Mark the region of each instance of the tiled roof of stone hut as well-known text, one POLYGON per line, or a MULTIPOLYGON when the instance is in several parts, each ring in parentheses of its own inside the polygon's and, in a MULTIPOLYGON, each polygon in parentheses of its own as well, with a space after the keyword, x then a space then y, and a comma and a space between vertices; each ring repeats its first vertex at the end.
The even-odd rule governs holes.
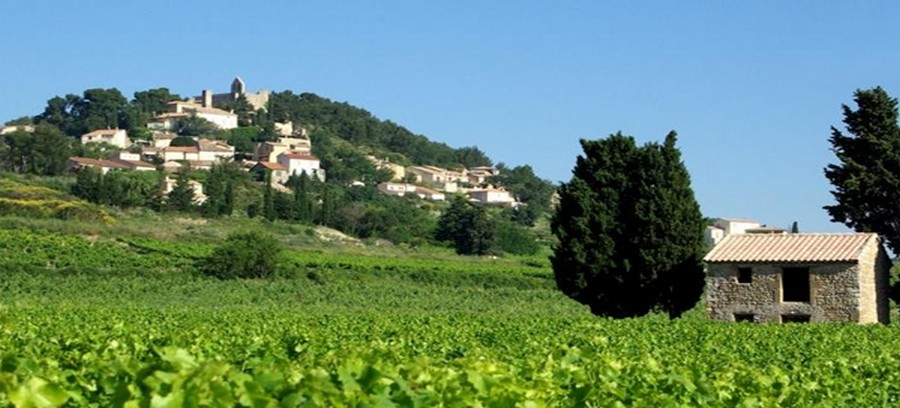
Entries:
POLYGON ((706 255, 704 260, 711 263, 762 262, 845 262, 858 260, 861 252, 867 244, 873 240, 879 240, 876 233, 848 233, 846 234, 736 234, 727 236, 706 255))

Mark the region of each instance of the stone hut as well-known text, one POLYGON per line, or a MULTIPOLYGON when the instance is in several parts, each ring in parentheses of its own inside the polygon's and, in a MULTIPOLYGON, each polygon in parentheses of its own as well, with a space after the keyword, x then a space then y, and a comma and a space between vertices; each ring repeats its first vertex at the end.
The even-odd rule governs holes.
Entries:
POLYGON ((888 301, 890 260, 876 233, 852 233, 848 234, 737 234, 727 236, 704 257, 708 265, 707 283, 708 311, 711 318, 717 320, 779 323, 792 322, 835 322, 888 323, 888 301))

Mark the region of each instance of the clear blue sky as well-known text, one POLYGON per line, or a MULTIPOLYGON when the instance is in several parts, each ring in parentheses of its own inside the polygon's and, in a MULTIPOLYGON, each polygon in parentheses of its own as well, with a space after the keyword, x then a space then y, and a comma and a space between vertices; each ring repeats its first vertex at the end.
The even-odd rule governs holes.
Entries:
POLYGON ((643 141, 661 140, 670 129, 679 131, 681 149, 704 215, 749 218, 784 227, 796 219, 804 232, 845 230, 830 221, 821 207, 832 202, 822 168, 833 159, 827 142, 829 126, 841 124, 840 104, 852 104, 853 90, 881 85, 893 96, 900 96, 900 3, 889 1, 845 2, 801 1, 726 2, 722 1, 587 1, 543 2, 309 1, 248 2, 200 1, 113 2, 7 1, 1 3, 0 121, 41 112, 48 98, 95 87, 116 87, 129 96, 135 91, 164 86, 181 95, 195 95, 204 87, 223 92, 236 74, 242 76, 251 90, 310 92, 363 107, 380 118, 393 120, 415 132, 454 146, 477 145, 497 162, 532 165, 540 176, 555 181, 568 181, 581 138, 600 138, 620 130, 643 141))

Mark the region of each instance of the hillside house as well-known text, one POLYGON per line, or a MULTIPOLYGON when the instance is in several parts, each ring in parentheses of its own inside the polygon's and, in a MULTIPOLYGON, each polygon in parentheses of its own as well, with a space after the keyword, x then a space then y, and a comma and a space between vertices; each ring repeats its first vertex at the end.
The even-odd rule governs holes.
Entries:
POLYGON ((739 219, 721 218, 716 220, 712 226, 707 227, 704 234, 704 239, 708 246, 713 246, 719 243, 726 236, 733 234, 739 234, 748 233, 746 231, 762 227, 760 223, 756 221, 747 219, 739 219))
POLYGON ((311 143, 309 139, 299 138, 282 138, 277 142, 265 142, 257 144, 254 151, 253 159, 259 161, 275 162, 280 154, 287 152, 302 153, 309 154, 311 151, 311 143))
POLYGON ((489 188, 469 190, 466 194, 472 200, 487 204, 497 204, 505 206, 513 206, 516 202, 508 190, 498 189, 490 187, 489 188))
POLYGON ((30 133, 34 132, 34 125, 10 125, 6 126, 0 127, 0 135, 5 135, 13 133, 20 130, 30 133))
POLYGON ((152 164, 137 160, 109 159, 111 160, 77 157, 70 157, 68 160, 68 168, 74 172, 83 168, 96 168, 100 170, 103 175, 112 170, 156 171, 156 166, 152 164))
POLYGON ((388 159, 381 159, 371 155, 367 155, 366 157, 369 161, 373 163, 377 169, 382 169, 390 171, 392 174, 391 180, 398 181, 403 180, 406 175, 406 171, 404 166, 390 162, 388 159))
POLYGON ((293 152, 286 152, 277 156, 277 163, 281 165, 285 170, 288 177, 291 175, 300 175, 304 173, 311 178, 315 178, 321 181, 325 181, 325 174, 324 170, 320 168, 320 160, 316 157, 310 154, 293 152))
POLYGON ((420 198, 432 201, 444 201, 446 198, 445 194, 442 192, 428 188, 422 187, 417 187, 414 193, 420 197, 420 198))
POLYGON ((458 182, 467 180, 464 174, 434 166, 410 166, 405 169, 406 175, 410 175, 414 178, 416 183, 423 184, 435 189, 450 193, 459 191, 458 182))
POLYGON ((151 144, 152 147, 161 148, 169 147, 171 143, 178 135, 174 133, 166 131, 152 131, 151 144))
POLYGON ((708 263, 707 280, 707 306, 710 317, 716 320, 764 322, 836 322, 887 323, 890 260, 877 234, 869 233, 845 234, 736 234, 727 236, 703 258, 708 263))
POLYGON ((404 183, 382 182, 377 187, 380 192, 384 194, 398 196, 404 196, 407 194, 413 194, 416 192, 417 186, 409 183, 404 183))
POLYGON ((265 180, 266 171, 271 174, 271 181, 274 183, 284 184, 290 176, 282 165, 276 162, 270 162, 260 161, 249 169, 250 173, 254 175, 254 179, 261 182, 265 180))
POLYGON ((204 119, 214 124, 217 128, 226 130, 238 127, 236 114, 212 107, 212 105, 200 104, 183 101, 174 101, 168 103, 168 107, 169 112, 163 113, 148 121, 148 128, 156 130, 171 130, 175 128, 178 120, 194 115, 204 119))
POLYGON ((405 196, 409 194, 414 194, 420 198, 433 201, 445 201, 445 194, 435 190, 408 183, 382 182, 377 187, 380 192, 384 194, 398 196, 405 196))
POLYGON ((198 160, 203 161, 215 162, 220 160, 227 161, 233 159, 235 154, 235 148, 222 141, 200 139, 198 142, 198 160))
POLYGON ((745 233, 747 229, 752 229, 761 227, 760 223, 754 220, 744 219, 736 219, 722 218, 715 221, 714 226, 721 229, 725 232, 725 235, 738 234, 745 233))
POLYGON ((124 149, 128 148, 131 144, 125 129, 100 129, 82 135, 80 139, 82 144, 93 143, 105 143, 124 149))
MULTIPOLYGON (((195 161, 199 160, 200 151, 198 146, 170 146, 158 150, 158 155, 165 161, 195 161)), ((152 150, 144 149, 144 152, 149 152, 152 150)))
POLYGON ((494 176, 499 175, 499 170, 493 167, 487 166, 480 166, 471 168, 466 171, 466 175, 468 182, 474 185, 480 185, 484 184, 488 182, 488 178, 494 176))

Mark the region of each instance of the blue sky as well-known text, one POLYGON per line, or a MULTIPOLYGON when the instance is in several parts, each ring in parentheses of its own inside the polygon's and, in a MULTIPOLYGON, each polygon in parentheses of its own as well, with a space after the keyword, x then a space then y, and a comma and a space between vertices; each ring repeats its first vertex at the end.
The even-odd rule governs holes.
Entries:
POLYGON ((48 98, 95 87, 116 87, 126 94, 163 85, 182 95, 195 95, 203 88, 225 91, 234 75, 241 75, 251 91, 262 89, 307 92, 350 103, 451 146, 477 145, 497 162, 532 165, 540 176, 555 181, 568 181, 581 138, 598 139, 620 130, 642 141, 660 140, 674 128, 704 214, 711 216, 752 218, 784 228, 796 219, 803 231, 844 231, 820 208, 832 201, 822 168, 834 159, 827 142, 830 126, 841 124, 840 104, 852 104, 853 90, 881 85, 892 95, 900 96, 899 3, 886 1, 852 2, 792 1, 721 2, 679 1, 657 2, 595 1, 541 2, 305 1, 251 2, 193 1, 116 2, 10 1, 0 3, 2 49, 0 121, 41 112, 48 98))

